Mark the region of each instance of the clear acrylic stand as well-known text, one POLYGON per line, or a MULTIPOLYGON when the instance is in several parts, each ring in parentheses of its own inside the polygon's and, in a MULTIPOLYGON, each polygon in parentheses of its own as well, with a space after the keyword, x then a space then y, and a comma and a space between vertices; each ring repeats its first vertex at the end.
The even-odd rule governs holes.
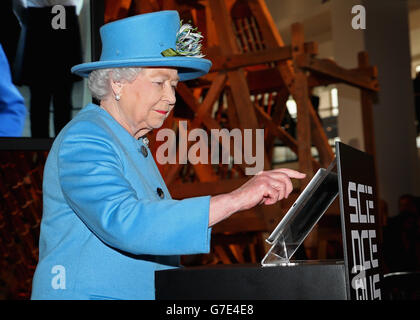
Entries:
POLYGON ((271 247, 261 262, 262 266, 270 266, 287 265, 291 263, 290 260, 298 248, 309 234, 321 217, 338 195, 338 181, 337 174, 332 171, 335 167, 336 161, 334 160, 327 169, 320 169, 313 178, 280 222, 279 224, 266 241, 272 245, 271 247))
POLYGON ((269 266, 286 265, 290 263, 290 259, 293 254, 294 253, 287 249, 289 248, 288 247, 282 235, 271 247, 265 256, 262 261, 262 265, 265 266, 269 266))

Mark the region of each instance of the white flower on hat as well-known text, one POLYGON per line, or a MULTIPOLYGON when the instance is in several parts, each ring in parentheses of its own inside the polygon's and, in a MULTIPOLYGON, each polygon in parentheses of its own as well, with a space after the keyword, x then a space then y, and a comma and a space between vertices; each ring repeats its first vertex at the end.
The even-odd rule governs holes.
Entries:
POLYGON ((180 28, 176 36, 176 48, 174 49, 171 48, 164 50, 161 54, 166 57, 171 56, 184 56, 201 58, 205 56, 201 52, 202 45, 201 41, 203 37, 201 33, 197 31, 197 28, 189 24, 182 24, 182 19, 180 23, 180 28))

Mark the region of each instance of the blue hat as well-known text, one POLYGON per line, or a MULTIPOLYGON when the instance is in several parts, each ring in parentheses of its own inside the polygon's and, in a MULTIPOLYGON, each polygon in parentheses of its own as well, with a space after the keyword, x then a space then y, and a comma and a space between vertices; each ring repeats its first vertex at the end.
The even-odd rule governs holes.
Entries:
POLYGON ((200 77, 208 72, 211 66, 211 61, 204 59, 200 52, 201 46, 200 41, 201 35, 189 25, 181 25, 178 11, 160 11, 130 17, 109 23, 101 27, 100 32, 102 43, 102 53, 99 61, 80 64, 72 67, 71 71, 79 76, 88 77, 91 71, 98 69, 122 67, 173 67, 178 69, 178 74, 181 81, 189 80, 200 77))

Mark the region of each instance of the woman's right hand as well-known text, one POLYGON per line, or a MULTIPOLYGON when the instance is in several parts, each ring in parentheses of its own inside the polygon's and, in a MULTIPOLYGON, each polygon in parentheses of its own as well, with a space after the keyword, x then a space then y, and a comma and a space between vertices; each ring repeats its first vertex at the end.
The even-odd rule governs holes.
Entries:
POLYGON ((266 171, 261 171, 241 186, 229 193, 215 196, 210 199, 210 210, 209 225, 211 226, 225 219, 236 212, 246 210, 260 204, 270 205, 289 196, 293 189, 291 178, 301 179, 305 178, 306 174, 291 169, 283 168, 266 171))

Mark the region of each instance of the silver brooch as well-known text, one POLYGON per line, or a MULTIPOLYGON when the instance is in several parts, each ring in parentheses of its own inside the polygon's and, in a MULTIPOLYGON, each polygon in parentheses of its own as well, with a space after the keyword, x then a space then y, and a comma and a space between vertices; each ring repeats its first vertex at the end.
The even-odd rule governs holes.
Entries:
POLYGON ((143 142, 148 148, 149 142, 149 141, 147 137, 145 137, 143 138, 143 142))

